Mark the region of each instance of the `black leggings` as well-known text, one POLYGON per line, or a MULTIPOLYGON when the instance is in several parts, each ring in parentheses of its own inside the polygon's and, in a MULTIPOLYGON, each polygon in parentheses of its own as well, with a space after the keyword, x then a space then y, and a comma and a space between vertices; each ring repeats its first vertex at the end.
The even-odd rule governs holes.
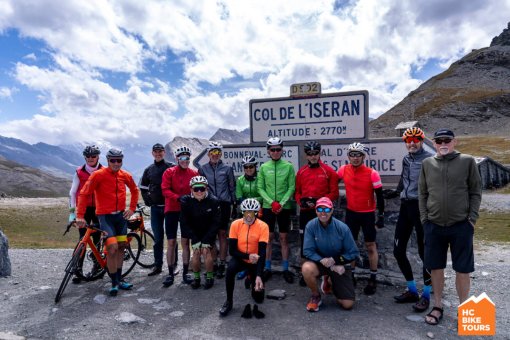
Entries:
MULTIPOLYGON (((424 234, 422 225, 420 219, 418 200, 402 200, 398 220, 396 225, 394 241, 394 248, 393 253, 396 259, 400 269, 405 277, 406 281, 412 281, 414 278, 411 265, 407 257, 407 245, 412 233, 414 226, 417 237, 418 253, 420 258, 424 263, 424 234)), ((423 276, 425 285, 430 285, 431 283, 430 271, 425 268, 423 264, 423 276)))
POLYGON ((226 280, 227 300, 233 302, 233 293, 234 291, 236 278, 235 277, 237 273, 244 270, 248 270, 248 276, 251 281, 252 288, 255 284, 257 265, 248 263, 242 260, 235 257, 232 257, 228 265, 226 275, 226 280))

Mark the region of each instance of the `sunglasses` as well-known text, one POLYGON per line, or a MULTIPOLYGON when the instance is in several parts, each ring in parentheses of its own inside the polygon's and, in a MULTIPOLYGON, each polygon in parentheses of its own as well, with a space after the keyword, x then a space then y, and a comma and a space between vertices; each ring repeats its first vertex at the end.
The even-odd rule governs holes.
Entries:
POLYGON ((320 212, 330 213, 332 210, 332 208, 326 207, 318 207, 317 209, 316 207, 316 211, 322 213, 320 212))
POLYGON ((216 150, 212 150, 211 149, 210 154, 215 155, 219 155, 223 152, 221 150, 215 149, 216 150))
POLYGON ((195 187, 194 187, 191 189, 195 192, 205 192, 206 188, 205 186, 197 186, 195 187))
POLYGON ((244 169, 253 169, 256 167, 253 165, 247 165, 249 166, 244 166, 244 169))
POLYGON ((124 161, 121 159, 109 159, 109 162, 112 163, 121 163, 124 161))
POLYGON ((319 155, 320 152, 318 151, 313 151, 305 153, 308 155, 306 156, 314 156, 319 155))
POLYGON ((254 211, 243 211, 243 215, 255 215, 256 212, 254 211))
POLYGON ((282 148, 270 148, 269 150, 272 152, 281 152, 282 150, 282 148))
POLYGON ((453 140, 449 138, 439 138, 434 140, 436 144, 440 145, 444 143, 444 144, 448 144, 453 140))
POLYGON ((98 158, 98 155, 87 155, 84 157, 88 158, 92 158, 93 159, 98 158))
POLYGON ((405 143, 409 143, 414 142, 415 144, 421 142, 423 139, 419 137, 408 137, 405 139, 405 143))
POLYGON ((351 152, 347 154, 349 155, 347 156, 352 157, 363 157, 363 153, 359 152, 351 152))
POLYGON ((190 159, 190 157, 188 156, 182 156, 178 157, 178 160, 181 161, 189 161, 190 159))

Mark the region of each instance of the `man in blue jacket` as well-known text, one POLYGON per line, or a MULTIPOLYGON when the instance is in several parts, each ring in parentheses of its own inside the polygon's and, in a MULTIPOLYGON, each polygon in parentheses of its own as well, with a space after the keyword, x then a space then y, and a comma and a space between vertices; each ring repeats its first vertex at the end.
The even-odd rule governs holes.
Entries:
POLYGON ((317 281, 318 277, 324 275, 321 289, 325 295, 333 292, 340 306, 347 310, 353 307, 355 299, 354 285, 351 276, 350 263, 360 254, 352 235, 347 225, 333 217, 333 203, 329 198, 323 197, 317 200, 315 208, 317 216, 306 225, 304 239, 304 255, 308 260, 302 265, 302 272, 306 285, 310 288, 312 295, 306 307, 309 312, 317 312, 322 302, 317 281))

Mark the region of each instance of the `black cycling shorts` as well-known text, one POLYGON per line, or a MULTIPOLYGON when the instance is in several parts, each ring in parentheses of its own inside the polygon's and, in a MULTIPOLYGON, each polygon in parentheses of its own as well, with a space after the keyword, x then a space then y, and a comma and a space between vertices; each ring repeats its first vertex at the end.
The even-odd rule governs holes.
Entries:
MULTIPOLYGON (((165 214, 165 232, 168 240, 175 239, 177 238, 177 231, 179 223, 180 217, 180 211, 175 212, 171 211, 166 213, 165 214)), ((190 231, 185 226, 184 228, 181 223, 180 229, 181 233, 181 238, 185 238, 189 239, 192 236, 190 231)))
POLYGON ((357 241, 360 229, 360 227, 363 232, 364 240, 366 242, 375 242, 376 238, 375 217, 375 212, 355 212, 347 209, 346 212, 345 222, 348 226, 352 234, 355 241, 357 241))
POLYGON ((278 233, 288 233, 290 228, 291 209, 282 209, 279 214, 274 214, 271 209, 263 208, 263 214, 262 219, 269 227, 269 231, 274 234, 276 222, 278 223, 278 233))
POLYGON ((341 275, 323 266, 320 262, 316 261, 312 261, 317 267, 319 271, 319 276, 327 275, 331 278, 332 286, 333 293, 337 299, 346 300, 355 300, 355 289, 354 284, 352 278, 352 273, 350 269, 346 269, 345 273, 341 275))

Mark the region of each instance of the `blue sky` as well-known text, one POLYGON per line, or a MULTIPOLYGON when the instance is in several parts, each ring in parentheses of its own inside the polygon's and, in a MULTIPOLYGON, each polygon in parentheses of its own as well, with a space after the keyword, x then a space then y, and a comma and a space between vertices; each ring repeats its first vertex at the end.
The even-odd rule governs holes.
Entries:
POLYGON ((388 0, 374 1, 295 0, 251 1, 137 1, 71 0, 63 2, 55 0, 3 0, 0 8, 0 135, 19 138, 32 143, 41 141, 56 145, 95 140, 116 143, 151 143, 157 140, 169 141, 177 136, 209 138, 218 128, 243 129, 249 126, 248 101, 252 99, 288 96, 291 83, 321 81, 323 92, 368 90, 370 94, 370 113, 373 118, 387 111, 423 82, 446 69, 449 65, 474 49, 488 46, 493 37, 500 34, 509 21, 510 0, 432 0, 425 2, 388 0))

